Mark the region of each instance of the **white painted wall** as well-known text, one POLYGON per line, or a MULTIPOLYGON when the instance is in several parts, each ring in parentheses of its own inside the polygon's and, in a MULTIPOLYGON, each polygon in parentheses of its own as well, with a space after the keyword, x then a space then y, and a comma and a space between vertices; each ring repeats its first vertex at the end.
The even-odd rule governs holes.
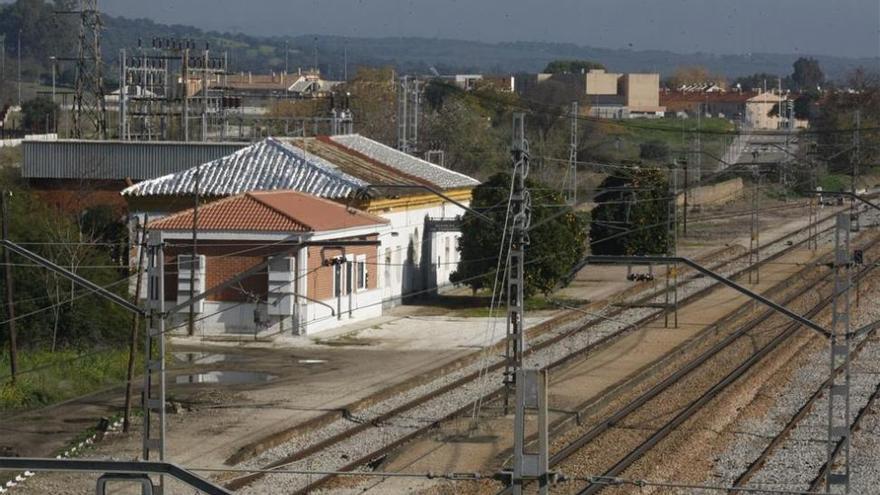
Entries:
POLYGON ((436 232, 427 239, 425 235, 426 217, 439 218, 449 218, 464 214, 464 209, 451 203, 402 211, 394 211, 378 214, 390 221, 390 232, 380 235, 379 258, 374 266, 379 276, 379 285, 383 290, 383 297, 386 307, 401 304, 403 296, 424 294, 434 289, 448 285, 450 274, 456 270, 459 259, 457 248, 460 232, 436 232))
MULTIPOLYGON (((201 318, 196 325, 196 336, 205 337, 216 337, 221 336, 247 338, 259 337, 266 338, 282 335, 291 336, 295 326, 294 316, 280 316, 268 315, 264 304, 210 301, 205 301, 203 313, 197 313, 197 318, 201 318), (259 312, 259 317, 255 319, 255 312, 259 312)), ((378 289, 356 291, 351 294, 351 304, 349 304, 349 295, 343 295, 341 299, 342 313, 331 314, 329 307, 337 308, 337 298, 321 301, 328 306, 313 302, 307 302, 300 305, 301 317, 305 327, 305 334, 310 335, 340 326, 381 316, 382 312, 382 291, 378 289)), ((175 328, 172 333, 180 335, 186 334, 188 313, 185 311, 170 317, 168 328, 175 328)), ((167 301, 166 307, 174 305, 175 301, 167 301)))

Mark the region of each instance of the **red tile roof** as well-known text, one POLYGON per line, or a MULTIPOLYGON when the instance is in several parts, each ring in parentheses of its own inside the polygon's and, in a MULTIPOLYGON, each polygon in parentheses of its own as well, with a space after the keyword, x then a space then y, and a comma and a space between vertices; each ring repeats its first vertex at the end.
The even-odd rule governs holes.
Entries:
MULTIPOLYGON (((387 220, 335 202, 295 191, 268 191, 266 192, 252 192, 215 201, 199 208, 197 229, 203 231, 311 232, 329 231, 347 228, 387 224, 387 220)), ((193 225, 193 208, 150 223, 149 228, 160 230, 191 230, 193 225)))

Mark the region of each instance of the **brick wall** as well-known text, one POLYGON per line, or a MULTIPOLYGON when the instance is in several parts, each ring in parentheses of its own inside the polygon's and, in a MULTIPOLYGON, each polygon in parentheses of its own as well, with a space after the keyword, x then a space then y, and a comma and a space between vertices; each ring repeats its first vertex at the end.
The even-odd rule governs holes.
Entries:
MULTIPOLYGON (((308 256, 308 297, 319 300, 325 300, 333 297, 333 267, 324 265, 325 260, 330 260, 343 254, 353 256, 366 255, 368 289, 373 289, 377 287, 378 268, 377 264, 378 246, 348 246, 343 249, 330 247, 310 246, 308 256)), ((364 239, 376 241, 377 236, 373 235, 364 239)))
MULTIPOLYGON (((268 257, 281 254, 293 246, 287 245, 265 246, 266 243, 218 241, 199 241, 198 252, 206 257, 206 288, 211 288, 265 261, 268 257)), ((308 297, 320 300, 333 298, 333 267, 323 265, 323 259, 331 259, 342 254, 341 249, 310 246, 308 256, 308 272, 307 277, 308 297)), ((248 293, 260 295, 260 300, 265 301, 268 284, 268 273, 264 270, 245 279, 234 286, 207 297, 209 301, 236 302, 249 302, 248 293)), ((168 241, 168 246, 165 251, 166 268, 165 291, 167 300, 175 300, 177 296, 177 254, 190 254, 189 240, 168 241)), ((345 248, 345 253, 353 256, 367 255, 368 289, 376 288, 378 272, 376 264, 377 246, 350 246, 345 248)), ((365 239, 375 241, 378 237, 374 235, 365 239)))

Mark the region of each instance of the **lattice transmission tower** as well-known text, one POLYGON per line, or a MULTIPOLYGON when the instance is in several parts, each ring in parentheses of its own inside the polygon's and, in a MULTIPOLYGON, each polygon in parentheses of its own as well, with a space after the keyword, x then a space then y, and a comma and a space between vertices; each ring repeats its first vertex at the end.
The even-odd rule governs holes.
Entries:
POLYGON ((78 0, 78 10, 57 11, 60 14, 78 15, 80 19, 78 42, 78 51, 76 57, 73 118, 73 134, 74 138, 95 137, 102 139, 107 139, 107 115, 104 96, 102 58, 100 41, 102 25, 97 0, 78 0))

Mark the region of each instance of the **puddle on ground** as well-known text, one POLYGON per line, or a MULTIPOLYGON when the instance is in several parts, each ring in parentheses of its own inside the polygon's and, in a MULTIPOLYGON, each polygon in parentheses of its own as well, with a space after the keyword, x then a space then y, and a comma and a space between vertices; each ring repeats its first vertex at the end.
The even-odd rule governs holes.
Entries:
POLYGON ((240 384, 267 383, 277 378, 277 376, 271 374, 259 372, 231 371, 212 371, 208 372, 180 375, 176 377, 176 383, 181 385, 190 384, 214 383, 221 384, 240 384))
POLYGON ((180 363, 200 365, 206 364, 210 364, 227 361, 242 361, 242 356, 219 353, 197 352, 174 352, 172 354, 175 361, 180 363))
POLYGON ((316 364, 320 364, 328 362, 326 361, 328 360, 320 359, 299 359, 297 362, 301 364, 311 365, 316 364))

